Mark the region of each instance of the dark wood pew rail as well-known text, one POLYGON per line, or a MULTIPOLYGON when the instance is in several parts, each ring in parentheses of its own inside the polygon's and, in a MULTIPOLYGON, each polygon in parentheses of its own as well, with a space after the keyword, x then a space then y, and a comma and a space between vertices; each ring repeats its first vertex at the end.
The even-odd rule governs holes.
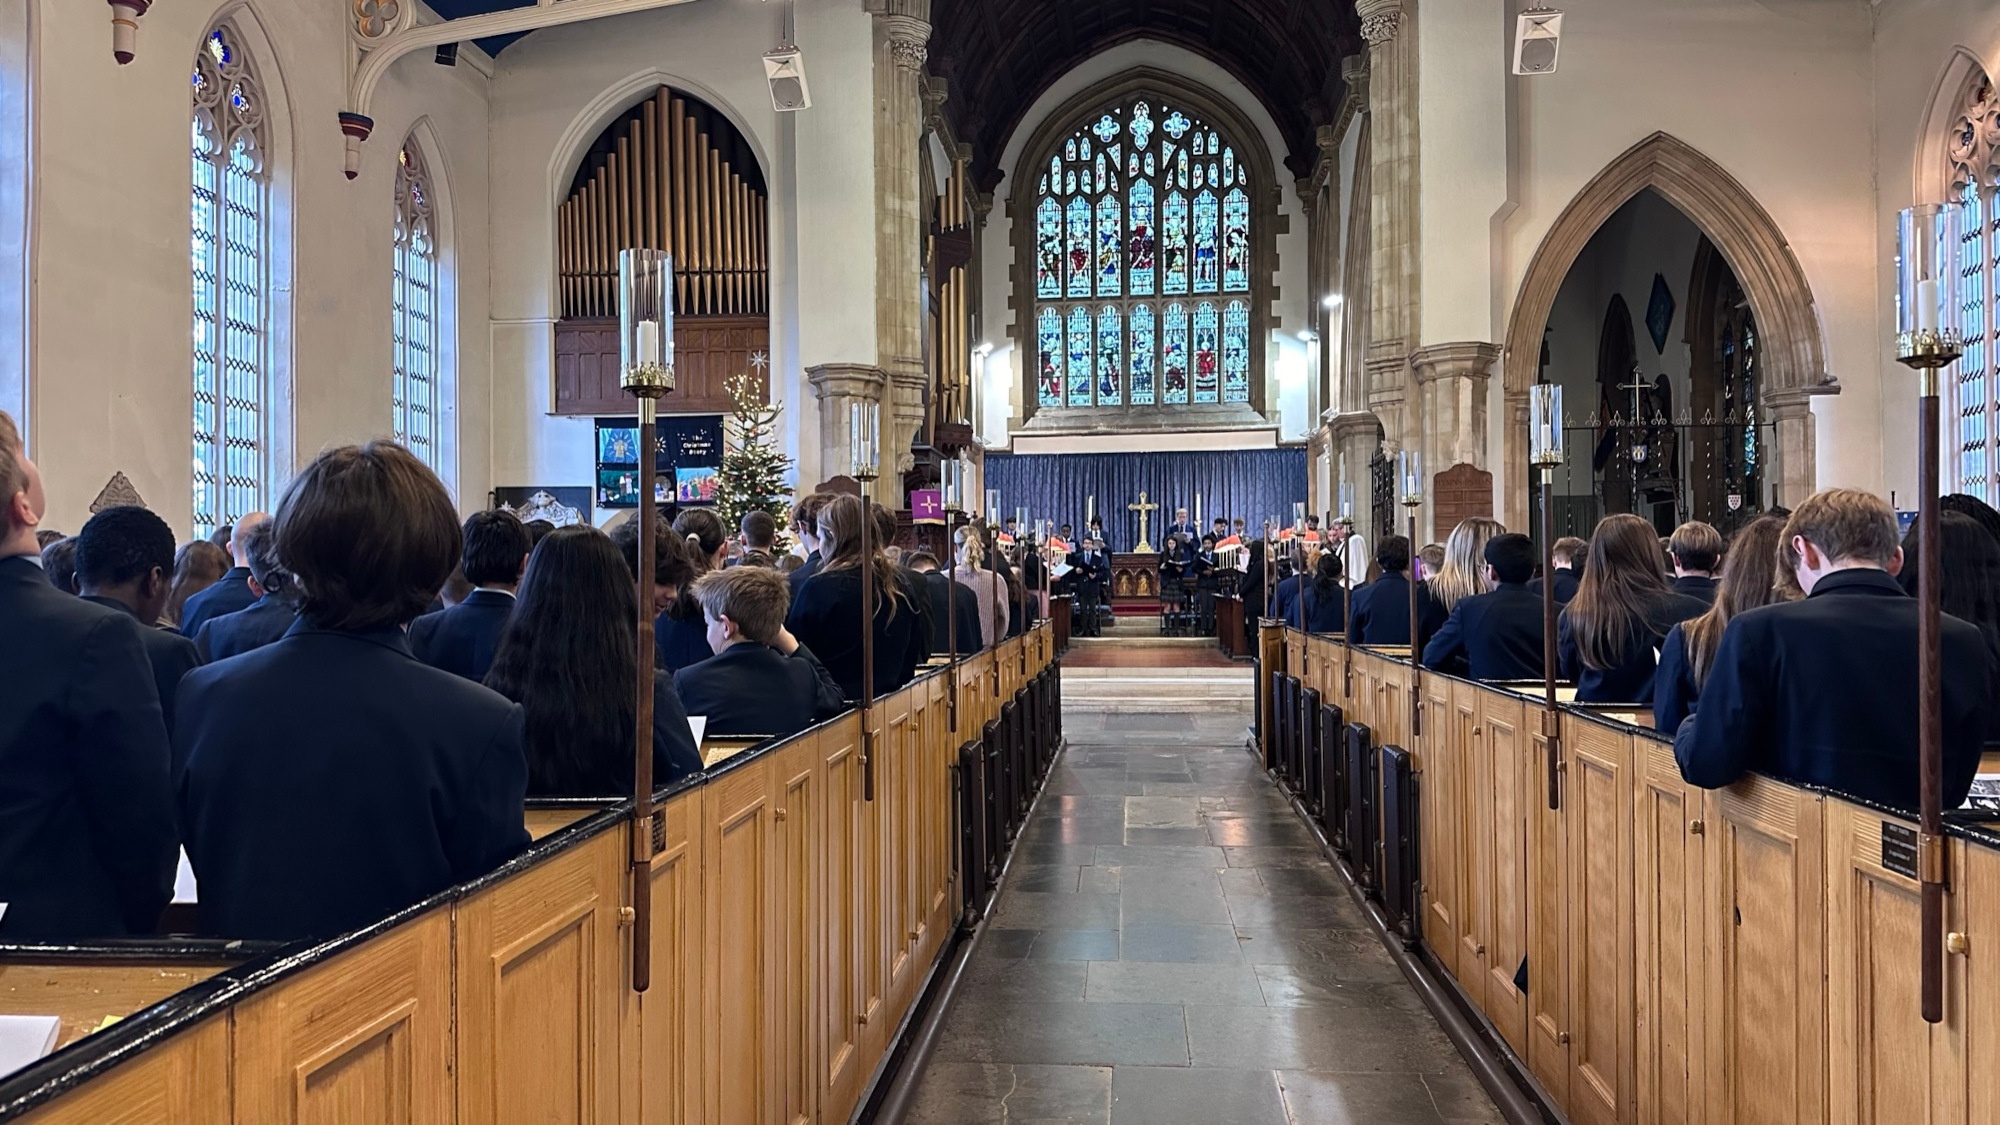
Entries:
POLYGON ((536 843, 503 868, 336 940, 277 948, 211 942, 109 943, 60 949, 0 945, 0 1012, 44 1012, 57 994, 97 991, 65 1023, 64 1047, 39 1063, 0 1080, 0 1121, 105 1125, 265 1125, 312 1120, 423 1122, 843 1123, 881 1079, 896 1041, 966 918, 977 915, 1062 738, 1053 628, 1049 623, 959 663, 959 732, 948 730, 945 672, 932 671, 872 708, 878 752, 876 801, 862 800, 858 711, 739 755, 658 794, 655 818, 653 984, 643 995, 629 988, 629 801, 528 809, 536 843), (131 988, 96 988, 115 965, 131 988), (94 1031, 97 1011, 124 1018, 94 1031))
POLYGON ((1342 638, 1305 634, 1270 622, 1260 631, 1260 727, 1265 763, 1342 858, 1372 905, 1473 1017, 1488 1043, 1546 1108, 1575 1123, 1822 1125, 1909 1121, 1985 1125, 2000 1118, 2000 831, 1967 818, 1952 825, 1948 850, 1946 1021, 1932 1026, 1920 1019, 1919 884, 1901 849, 1916 836, 1913 815, 1758 776, 1714 792, 1683 783, 1670 745, 1635 708, 1561 707, 1556 809, 1549 808, 1540 687, 1491 686, 1424 672, 1420 738, 1409 738, 1411 669, 1404 655, 1354 649, 1351 679, 1342 638))

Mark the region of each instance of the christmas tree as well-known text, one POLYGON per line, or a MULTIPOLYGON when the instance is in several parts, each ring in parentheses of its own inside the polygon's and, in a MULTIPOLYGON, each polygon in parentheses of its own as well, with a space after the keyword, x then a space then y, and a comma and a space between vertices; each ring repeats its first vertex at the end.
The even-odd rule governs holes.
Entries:
POLYGON ((769 512, 783 529, 788 523, 790 491, 785 479, 794 462, 776 444, 776 424, 782 408, 765 404, 761 380, 740 374, 727 382, 734 409, 727 425, 729 440, 717 477, 716 506, 727 527, 733 531, 747 512, 758 510, 769 512))

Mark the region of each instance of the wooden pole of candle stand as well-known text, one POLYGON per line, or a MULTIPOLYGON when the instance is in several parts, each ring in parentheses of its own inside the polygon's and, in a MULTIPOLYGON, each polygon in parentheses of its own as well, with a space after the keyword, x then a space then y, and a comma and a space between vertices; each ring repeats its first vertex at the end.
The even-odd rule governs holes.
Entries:
POLYGON ((1543 464, 1540 469, 1543 576, 1543 669, 1545 704, 1543 715, 1543 729, 1547 767, 1547 808, 1555 810, 1560 808, 1559 747, 1560 715, 1557 694, 1557 649, 1558 631, 1553 572, 1553 464, 1543 464))
POLYGON ((859 473, 861 518, 860 540, 862 697, 860 704, 864 800, 873 801, 875 794, 874 742, 872 720, 875 689, 874 662, 875 570, 870 495, 874 473, 859 473))
POLYGON ((1417 573, 1418 562, 1415 556, 1415 546, 1418 537, 1417 522, 1420 497, 1413 493, 1404 497, 1404 504, 1408 510, 1407 521, 1409 538, 1412 548, 1409 589, 1409 622, 1411 677, 1409 693, 1411 746, 1405 749, 1414 751, 1416 738, 1420 734, 1421 716, 1422 649, 1418 612, 1418 591, 1421 580, 1417 573))
POLYGON ((947 711, 949 732, 956 733, 958 729, 958 656, 956 649, 957 637, 955 605, 956 601, 956 552, 953 538, 955 531, 953 518, 958 510, 958 505, 948 489, 946 506, 947 594, 947 711))

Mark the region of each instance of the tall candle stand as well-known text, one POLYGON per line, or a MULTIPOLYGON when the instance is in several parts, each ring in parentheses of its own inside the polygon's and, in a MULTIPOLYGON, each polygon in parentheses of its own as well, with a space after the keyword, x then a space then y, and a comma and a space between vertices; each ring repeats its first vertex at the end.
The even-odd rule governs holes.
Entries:
POLYGON ((1562 388, 1558 385, 1544 383, 1530 388, 1530 463, 1539 470, 1543 588, 1543 658, 1544 704, 1542 723, 1546 760, 1547 807, 1552 811, 1560 808, 1560 713, 1557 695, 1557 606, 1554 592, 1553 541, 1553 493, 1554 469, 1565 462, 1562 423, 1562 388))
MULTIPOLYGON (((955 584, 956 553, 953 542, 957 517, 963 507, 964 461, 959 458, 949 458, 941 463, 942 506, 946 514, 945 568, 948 581, 955 584)), ((955 586, 948 584, 946 588, 947 628, 947 701, 948 729, 955 734, 958 729, 958 667, 955 586)))
POLYGON ((1422 501, 1422 477, 1421 452, 1414 450, 1402 450, 1398 458, 1401 487, 1401 502, 1406 509, 1411 556, 1409 591, 1409 623, 1411 675, 1410 698, 1410 750, 1414 750, 1417 737, 1421 734, 1422 646, 1418 608, 1419 577, 1417 571, 1418 514, 1422 501))
POLYGON ((861 658, 861 698, 863 800, 875 800, 875 737, 872 723, 875 692, 874 657, 875 571, 871 495, 880 467, 879 427, 880 403, 868 399, 850 404, 850 470, 860 487, 861 658))
POLYGON ((1921 1003, 1923 1020, 1934 1024, 1943 1020, 1945 850, 1943 812, 1941 676, 1941 565, 1939 541, 1940 371, 1959 359, 1964 347, 1958 329, 1941 325, 1942 293, 1948 291, 1950 268, 1941 258, 1942 248, 1958 245, 1956 228, 1964 209, 1957 205, 1919 205, 1899 213, 1899 315, 1896 348, 1898 361, 1918 372, 1918 522, 1920 824, 1919 829, 1919 870, 1921 886, 1921 1003))
POLYGON ((1353 530, 1353 484, 1346 479, 1346 463, 1344 453, 1341 460, 1341 480, 1339 484, 1340 510, 1339 522, 1345 534, 1340 543, 1341 559, 1343 566, 1341 634, 1344 648, 1343 692, 1347 698, 1352 699, 1353 653, 1351 598, 1355 577, 1346 564, 1351 556, 1348 546, 1353 530))
POLYGON ((652 597, 659 515, 655 498, 656 481, 657 401, 675 388, 672 352, 672 307, 668 295, 673 263, 667 253, 649 249, 629 249, 619 252, 620 387, 636 399, 639 423, 639 456, 637 660, 633 774, 633 810, 630 828, 630 872, 633 879, 631 969, 633 990, 644 993, 650 986, 651 868, 654 853, 652 728, 654 689, 654 617, 652 597))

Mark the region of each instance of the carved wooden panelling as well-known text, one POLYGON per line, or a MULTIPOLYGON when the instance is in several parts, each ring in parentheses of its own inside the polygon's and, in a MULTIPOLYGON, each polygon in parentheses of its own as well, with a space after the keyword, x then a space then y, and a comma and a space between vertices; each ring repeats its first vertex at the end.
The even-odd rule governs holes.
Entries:
POLYGON ((1434 497, 1434 534, 1440 542, 1463 520, 1476 517, 1491 518, 1493 513, 1492 473, 1461 463, 1436 475, 1433 481, 1434 497))
MULTIPOLYGON (((769 369, 752 363, 760 356, 769 363, 769 320, 764 316, 701 317, 676 317, 674 328, 676 390, 660 402, 663 413, 728 413, 732 406, 726 383, 736 375, 749 375, 763 382, 769 369)), ((561 321, 555 327, 555 381, 552 413, 560 415, 627 415, 635 409, 633 398, 620 388, 620 355, 618 321, 614 318, 581 318, 561 321)))

